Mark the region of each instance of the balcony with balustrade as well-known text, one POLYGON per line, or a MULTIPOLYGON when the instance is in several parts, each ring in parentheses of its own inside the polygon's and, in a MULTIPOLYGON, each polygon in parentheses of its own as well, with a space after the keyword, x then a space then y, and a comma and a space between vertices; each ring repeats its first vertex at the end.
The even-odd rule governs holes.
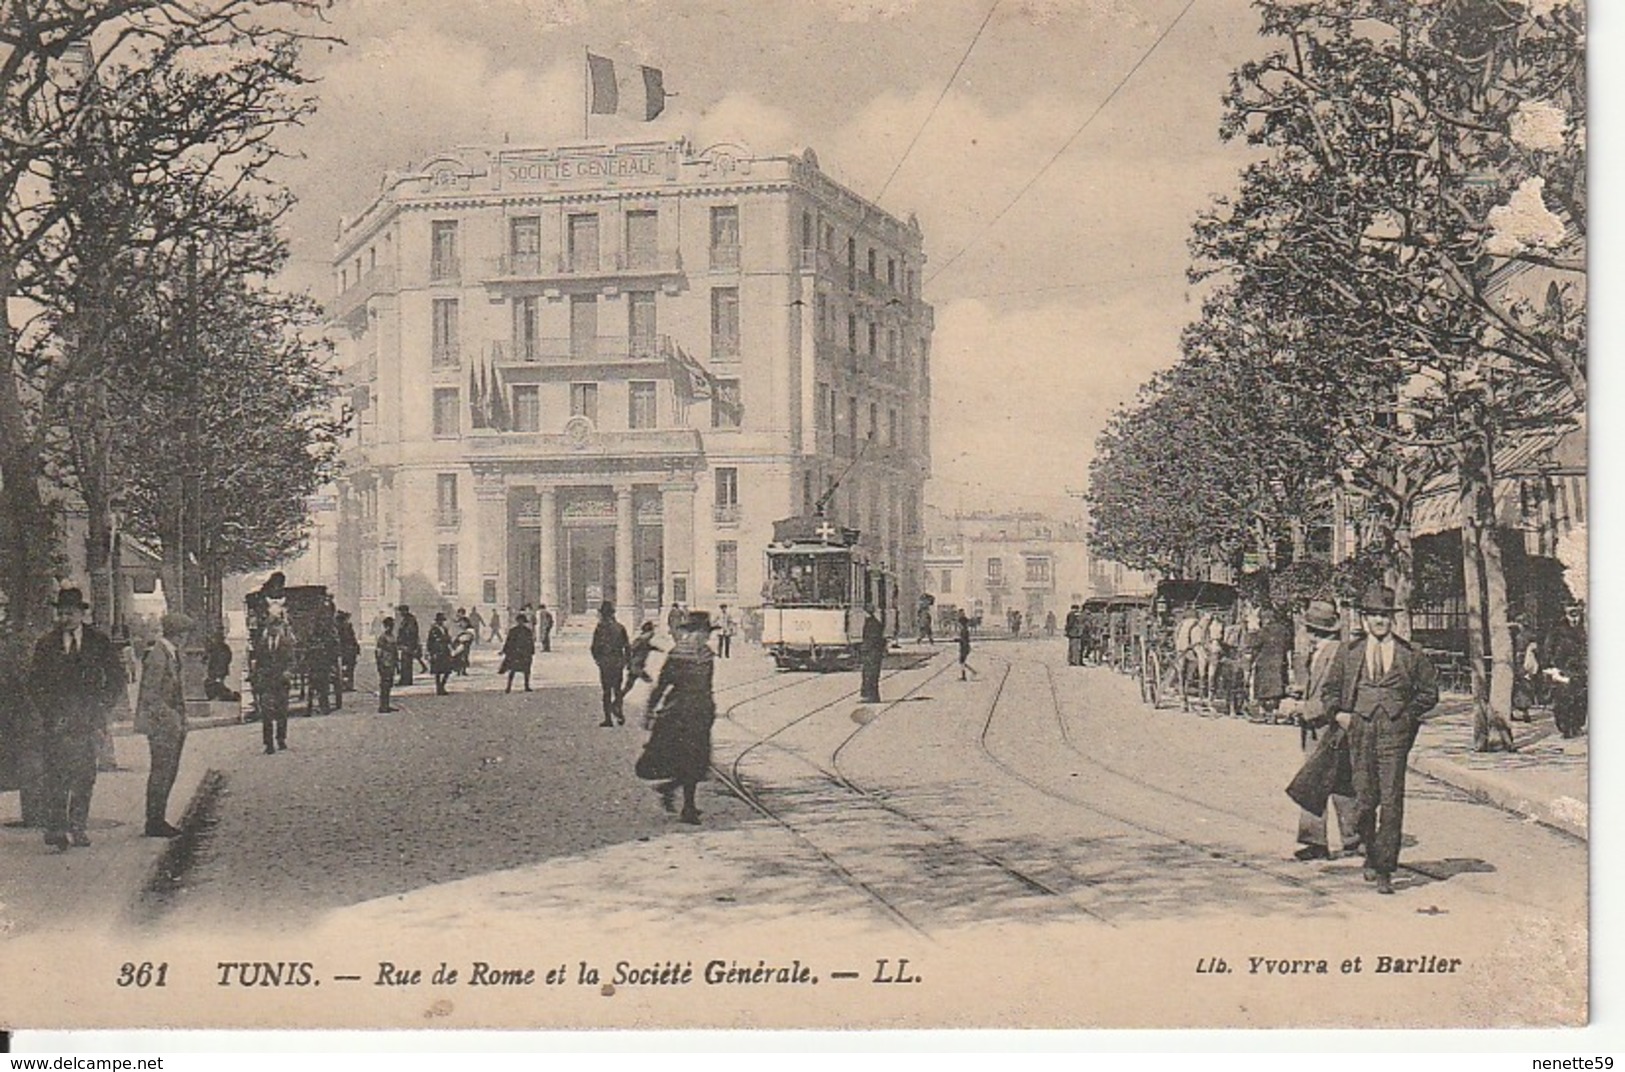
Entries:
POLYGON ((534 378, 550 378, 554 372, 564 377, 585 375, 590 372, 617 369, 623 372, 648 374, 665 363, 667 346, 663 336, 611 336, 541 337, 527 339, 495 341, 489 345, 493 363, 507 372, 519 374, 522 379, 526 370, 535 373, 534 378))
POLYGON ((366 322, 364 316, 367 304, 372 298, 397 291, 396 271, 392 265, 379 265, 366 272, 347 286, 328 306, 329 318, 336 323, 341 323, 356 329, 365 330, 366 322))
POLYGON ((495 288, 536 288, 559 287, 578 282, 651 281, 660 282, 679 278, 684 271, 681 253, 677 250, 641 250, 633 249, 602 253, 577 251, 573 254, 509 253, 488 260, 483 273, 485 286, 495 288))

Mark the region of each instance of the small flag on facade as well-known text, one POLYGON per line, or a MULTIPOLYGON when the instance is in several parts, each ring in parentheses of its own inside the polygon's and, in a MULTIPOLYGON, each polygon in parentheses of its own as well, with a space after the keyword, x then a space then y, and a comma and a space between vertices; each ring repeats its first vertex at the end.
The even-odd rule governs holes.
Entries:
POLYGON ((656 119, 664 110, 667 94, 664 88, 662 70, 635 64, 617 64, 612 59, 587 52, 589 82, 589 113, 601 115, 620 114, 646 121, 656 119))

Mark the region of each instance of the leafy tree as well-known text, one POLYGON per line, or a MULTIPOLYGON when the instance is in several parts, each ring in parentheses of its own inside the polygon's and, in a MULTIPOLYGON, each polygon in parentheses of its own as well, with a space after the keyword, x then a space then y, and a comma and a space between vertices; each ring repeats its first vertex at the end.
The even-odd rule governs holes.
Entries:
POLYGON ((1494 528, 1492 461, 1497 443, 1537 425, 1550 428, 1584 405, 1584 11, 1570 0, 1443 0, 1425 5, 1396 0, 1259 0, 1263 35, 1277 43, 1272 53, 1237 70, 1226 98, 1225 137, 1244 137, 1268 155, 1244 173, 1241 193, 1201 219, 1193 237, 1201 274, 1222 271, 1249 306, 1301 331, 1302 356, 1317 358, 1321 371, 1293 371, 1301 387, 1317 378, 1346 405, 1330 424, 1348 460, 1342 476, 1389 509, 1389 532, 1402 543, 1416 493, 1440 468, 1453 472, 1459 488, 1468 597, 1484 626, 1470 631, 1475 651, 1493 664, 1489 677, 1474 658, 1480 747, 1508 746, 1512 672, 1504 580, 1494 528), (1551 278, 1539 303, 1515 295, 1514 278, 1537 269, 1551 278))
POLYGON ((111 349, 100 337, 116 319, 108 313, 114 293, 131 276, 136 253, 177 255, 181 245, 213 232, 225 203, 280 196, 259 179, 275 151, 271 134, 306 114, 313 105, 298 67, 298 44, 308 37, 295 15, 322 11, 312 0, 220 0, 199 6, 178 0, 8 0, 0 26, 0 294, 25 302, 0 302, 0 584, 26 625, 38 623, 49 576, 48 503, 43 486, 48 441, 73 395, 103 372, 111 349))

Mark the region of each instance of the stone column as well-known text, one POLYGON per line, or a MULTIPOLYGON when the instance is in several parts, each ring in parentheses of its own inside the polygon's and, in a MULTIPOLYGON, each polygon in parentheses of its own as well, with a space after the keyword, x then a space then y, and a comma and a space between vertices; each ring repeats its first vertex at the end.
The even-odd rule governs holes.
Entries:
POLYGON ((549 487, 541 487, 539 492, 540 576, 540 602, 554 609, 555 617, 559 613, 557 609, 559 602, 557 590, 558 563, 557 558, 557 539, 558 529, 555 491, 549 487))
POLYGON ((507 600, 508 522, 507 490, 505 480, 500 470, 475 470, 475 488, 479 552, 480 590, 475 597, 483 602, 485 583, 494 579, 496 590, 496 605, 501 608, 507 600))
POLYGON ((681 596, 691 607, 696 597, 694 533, 694 506, 696 486, 692 478, 684 471, 662 485, 662 547, 665 589, 662 602, 668 606, 678 597, 674 594, 673 579, 679 576, 686 577, 687 592, 681 596))
POLYGON ((614 601, 624 621, 631 622, 635 621, 637 600, 634 579, 634 529, 633 490, 630 485, 617 485, 615 489, 616 519, 615 545, 616 577, 614 601))

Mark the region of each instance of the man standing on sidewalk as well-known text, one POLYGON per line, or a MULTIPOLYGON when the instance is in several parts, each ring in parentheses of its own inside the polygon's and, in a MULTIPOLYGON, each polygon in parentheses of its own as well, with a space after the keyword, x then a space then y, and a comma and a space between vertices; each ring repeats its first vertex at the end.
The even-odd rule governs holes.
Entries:
POLYGON ((1356 801, 1356 828, 1366 851, 1364 878, 1377 884, 1378 893, 1393 894, 1391 876, 1396 868, 1402 837, 1405 780, 1408 758, 1423 714, 1434 708, 1439 699, 1435 668, 1424 655, 1393 634, 1394 591, 1378 585, 1368 589, 1360 605, 1365 634, 1342 645, 1328 672, 1320 697, 1324 714, 1337 720, 1349 733, 1356 801))
POLYGON ((148 737, 151 762, 146 791, 145 826, 144 837, 176 837, 182 832, 167 822, 167 802, 176 778, 187 733, 187 720, 184 696, 180 647, 193 630, 193 620, 183 613, 171 612, 161 618, 161 636, 148 650, 143 661, 134 724, 135 731, 148 737))
POLYGON ((27 682, 44 730, 46 844, 59 850, 90 845, 87 829, 91 799, 97 775, 96 744, 114 706, 125 700, 125 670, 110 639, 84 621, 89 608, 78 587, 61 588, 55 603, 56 625, 36 642, 27 682))

